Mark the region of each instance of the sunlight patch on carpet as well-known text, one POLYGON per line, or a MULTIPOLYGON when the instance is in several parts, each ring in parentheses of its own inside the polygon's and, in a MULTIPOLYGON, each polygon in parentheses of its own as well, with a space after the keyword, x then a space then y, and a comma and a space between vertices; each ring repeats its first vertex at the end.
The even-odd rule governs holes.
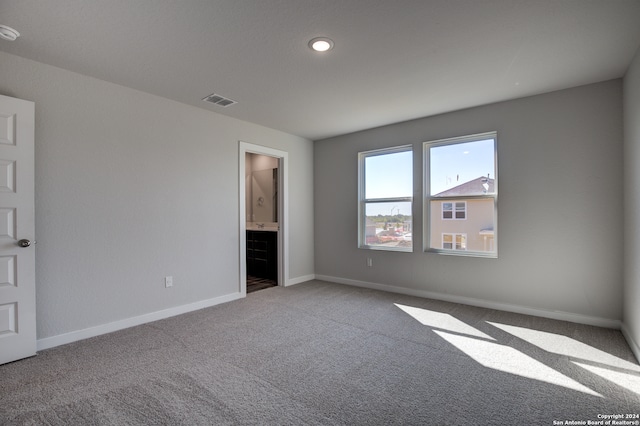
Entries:
POLYGON ((640 373, 640 366, 625 360, 619 358, 606 352, 566 336, 553 333, 526 328, 490 322, 488 323, 546 351, 556 354, 584 360, 613 367, 622 368, 640 373))
POLYGON ((453 332, 482 338, 490 340, 495 340, 494 338, 459 320, 448 314, 429 310, 421 308, 412 307, 395 303, 394 305, 402 310, 424 325, 453 332))
POLYGON ((434 330, 437 334, 464 353, 485 367, 511 374, 560 386, 602 398, 602 396, 583 385, 517 350, 508 346, 434 330))
POLYGON ((640 395, 640 375, 636 374, 619 371, 576 362, 571 361, 576 365, 587 370, 588 371, 614 383, 614 384, 622 387, 639 395, 640 395))

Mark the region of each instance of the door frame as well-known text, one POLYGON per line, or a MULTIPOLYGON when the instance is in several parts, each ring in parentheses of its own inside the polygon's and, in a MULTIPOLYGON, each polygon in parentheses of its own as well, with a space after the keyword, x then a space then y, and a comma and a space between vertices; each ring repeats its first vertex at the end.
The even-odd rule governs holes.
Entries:
POLYGON ((270 156, 278 159, 278 208, 279 216, 278 221, 279 229, 277 233, 278 275, 278 286, 287 286, 289 278, 288 262, 289 258, 288 253, 288 201, 289 197, 288 178, 288 152, 245 142, 239 141, 239 261, 240 269, 239 291, 242 297, 246 297, 246 171, 245 162, 247 153, 270 156))

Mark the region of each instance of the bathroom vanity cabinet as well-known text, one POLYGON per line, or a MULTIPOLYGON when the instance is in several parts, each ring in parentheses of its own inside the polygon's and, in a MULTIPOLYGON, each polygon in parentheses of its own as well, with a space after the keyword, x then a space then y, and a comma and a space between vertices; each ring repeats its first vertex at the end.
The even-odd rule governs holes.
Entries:
POLYGON ((269 231, 262 231, 246 230, 246 245, 247 249, 246 258, 247 275, 259 278, 277 280, 277 232, 269 231))

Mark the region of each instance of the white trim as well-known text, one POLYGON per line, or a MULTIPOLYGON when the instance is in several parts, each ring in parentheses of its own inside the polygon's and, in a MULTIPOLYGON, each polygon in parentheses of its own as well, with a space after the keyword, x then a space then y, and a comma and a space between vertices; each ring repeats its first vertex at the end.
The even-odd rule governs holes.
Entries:
POLYGON ((278 182, 279 202, 278 211, 280 216, 278 220, 278 286, 288 286, 289 276, 288 264, 289 260, 289 225, 288 227, 289 183, 288 172, 289 164, 287 152, 255 144, 239 141, 239 261, 239 291, 244 298, 246 294, 246 192, 245 159, 246 153, 251 153, 270 156, 278 159, 278 182))
POLYGON ((175 316, 209 307, 239 299, 243 296, 239 293, 234 293, 226 295, 162 310, 101 325, 44 338, 37 340, 37 350, 39 351, 85 339, 144 324, 175 316))
POLYGON ((315 279, 315 274, 310 274, 312 275, 307 275, 290 279, 286 282, 285 286, 290 286, 310 281, 315 279))
POLYGON ((455 303, 522 314, 571 322, 607 328, 620 329, 622 325, 621 321, 612 319, 589 316, 560 311, 554 311, 517 305, 508 304, 460 296, 445 294, 423 290, 398 287, 389 285, 335 277, 322 275, 316 275, 316 279, 341 284, 354 286, 395 293, 455 303))
POLYGON ((629 329, 625 323, 622 323, 621 329, 622 333, 631 349, 636 358, 637 361, 640 362, 640 346, 633 338, 629 329))

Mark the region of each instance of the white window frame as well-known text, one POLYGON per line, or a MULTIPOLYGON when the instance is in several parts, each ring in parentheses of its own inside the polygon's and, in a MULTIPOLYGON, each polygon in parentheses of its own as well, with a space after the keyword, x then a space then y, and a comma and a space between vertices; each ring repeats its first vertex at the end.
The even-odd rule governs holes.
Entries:
POLYGON ((441 237, 442 243, 442 250, 457 251, 467 251, 467 234, 465 233, 456 233, 444 232, 441 237), (445 235, 450 235, 452 238, 452 248, 448 249, 444 247, 445 243, 444 239, 445 235), (455 247, 456 245, 456 237, 459 236, 464 239, 464 248, 459 249, 455 247))
POLYGON ((467 201, 443 200, 441 204, 441 216, 442 220, 467 220, 467 201), (445 204, 452 204, 452 218, 444 218, 445 209, 444 208, 445 204), (457 218, 456 215, 457 210, 456 205, 462 203, 464 206, 464 218, 457 218))
MULTIPOLYGON (((494 211, 494 247, 498 237, 497 229, 498 225, 498 137, 496 131, 488 132, 464 136, 428 141, 423 143, 423 251, 438 254, 493 258, 498 258, 497 248, 493 252, 473 251, 468 249, 468 237, 466 250, 447 249, 431 247, 431 201, 453 202, 465 201, 465 221, 468 216, 468 207, 465 200, 486 199, 493 199, 494 211), (485 140, 494 139, 494 192, 481 195, 474 195, 435 197, 431 194, 430 169, 430 147, 436 147, 485 140)), ((446 221, 463 219, 444 219, 441 206, 440 211, 440 218, 446 221)), ((445 234, 455 234, 450 231, 445 234)), ((453 214, 455 216, 455 208, 453 214)))
POLYGON ((411 247, 390 247, 370 245, 366 244, 366 208, 367 204, 376 203, 411 202, 412 220, 413 221, 413 196, 403 197, 379 198, 373 198, 369 199, 365 198, 366 192, 366 179, 365 160, 369 157, 410 151, 413 158, 413 145, 405 145, 395 147, 366 151, 358 152, 358 197, 359 201, 358 206, 358 247, 362 249, 408 252, 413 252, 413 243, 411 247))

